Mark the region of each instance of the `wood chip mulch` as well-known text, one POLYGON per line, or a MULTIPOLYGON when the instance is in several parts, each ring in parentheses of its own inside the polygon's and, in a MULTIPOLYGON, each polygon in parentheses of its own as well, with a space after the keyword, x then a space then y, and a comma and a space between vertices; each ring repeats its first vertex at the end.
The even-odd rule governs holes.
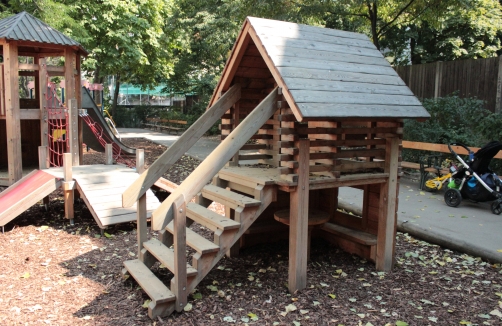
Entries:
MULTIPOLYGON (((5 233, 0 235, 0 325, 315 325, 502 325, 502 267, 461 253, 448 250, 413 238, 406 234, 397 233, 396 266, 390 273, 377 272, 373 264, 346 253, 323 241, 314 239, 312 245, 311 260, 308 264, 308 285, 305 290, 290 295, 287 290, 288 241, 256 246, 241 251, 241 257, 221 260, 191 295, 185 312, 154 320, 148 319, 146 305, 147 297, 134 280, 123 278, 121 273, 123 261, 136 258, 137 252, 135 225, 131 223, 112 226, 102 235, 87 207, 79 200, 76 204, 75 225, 71 227, 64 217, 64 204, 61 192, 54 192, 48 210, 40 203, 34 206, 6 226, 5 233)), ((164 175, 173 182, 180 183, 199 162, 188 157, 184 157, 164 175)), ((141 139, 124 140, 130 146, 145 149, 147 164, 151 164, 166 148, 141 139)), ((85 164, 104 162, 103 154, 91 151, 84 155, 85 164)), ((156 266, 153 271, 167 284, 172 276, 166 269, 156 266)))

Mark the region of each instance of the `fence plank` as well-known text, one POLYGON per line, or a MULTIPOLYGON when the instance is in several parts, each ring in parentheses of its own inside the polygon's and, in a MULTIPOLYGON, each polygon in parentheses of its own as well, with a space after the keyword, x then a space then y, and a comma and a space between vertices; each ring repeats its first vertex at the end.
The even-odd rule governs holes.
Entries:
POLYGON ((497 112, 502 111, 502 58, 496 57, 492 58, 461 60, 446 62, 439 62, 417 65, 404 66, 394 67, 400 77, 417 97, 422 98, 430 98, 443 97, 458 91, 461 97, 476 97, 481 100, 485 101, 485 108, 493 112, 497 112))

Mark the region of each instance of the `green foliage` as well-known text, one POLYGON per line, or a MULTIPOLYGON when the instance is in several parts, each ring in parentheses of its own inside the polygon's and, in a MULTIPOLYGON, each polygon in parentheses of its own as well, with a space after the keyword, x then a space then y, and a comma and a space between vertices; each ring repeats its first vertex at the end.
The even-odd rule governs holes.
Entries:
MULTIPOLYGON (((455 142, 463 143, 471 147, 481 147, 491 140, 502 140, 502 113, 493 113, 483 108, 483 101, 473 98, 461 98, 454 94, 453 95, 436 99, 424 99, 423 104, 432 117, 426 121, 408 120, 404 120, 404 140, 433 143, 444 144, 455 142)), ((425 154, 422 152, 404 149, 403 154, 403 160, 418 162, 418 156, 425 154)))

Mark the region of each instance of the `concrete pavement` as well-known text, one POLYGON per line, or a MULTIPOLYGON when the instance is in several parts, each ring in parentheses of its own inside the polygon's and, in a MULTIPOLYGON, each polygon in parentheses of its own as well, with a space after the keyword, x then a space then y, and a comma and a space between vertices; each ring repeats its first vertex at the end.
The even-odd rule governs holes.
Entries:
MULTIPOLYGON (((488 260, 492 262, 502 263, 502 240, 502 215, 491 214, 490 203, 474 203, 464 199, 459 207, 453 208, 446 205, 443 200, 444 190, 436 193, 425 192, 418 190, 418 181, 408 177, 402 177, 400 183, 398 217, 398 230, 432 243, 488 260)), ((119 132, 122 138, 146 138, 152 141, 169 147, 179 136, 165 134, 144 129, 133 129, 119 128, 119 132)), ((361 211, 362 203, 362 191, 353 188, 341 187, 339 195, 339 203, 341 207, 357 213, 361 211)), ((217 140, 202 138, 189 150, 188 155, 203 160, 219 144, 217 140)))

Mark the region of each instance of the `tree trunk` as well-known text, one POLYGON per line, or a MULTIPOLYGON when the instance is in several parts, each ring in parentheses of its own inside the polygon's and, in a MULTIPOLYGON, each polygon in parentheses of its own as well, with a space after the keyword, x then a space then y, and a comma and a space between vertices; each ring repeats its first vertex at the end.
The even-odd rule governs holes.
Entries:
POLYGON ((378 36, 377 26, 378 14, 377 3, 376 1, 372 3, 367 3, 368 11, 370 19, 371 25, 372 40, 377 49, 380 50, 380 48, 378 36))
POLYGON ((111 114, 113 118, 115 116, 119 93, 120 83, 120 76, 118 73, 116 76, 115 87, 114 92, 112 105, 111 110, 111 114))

